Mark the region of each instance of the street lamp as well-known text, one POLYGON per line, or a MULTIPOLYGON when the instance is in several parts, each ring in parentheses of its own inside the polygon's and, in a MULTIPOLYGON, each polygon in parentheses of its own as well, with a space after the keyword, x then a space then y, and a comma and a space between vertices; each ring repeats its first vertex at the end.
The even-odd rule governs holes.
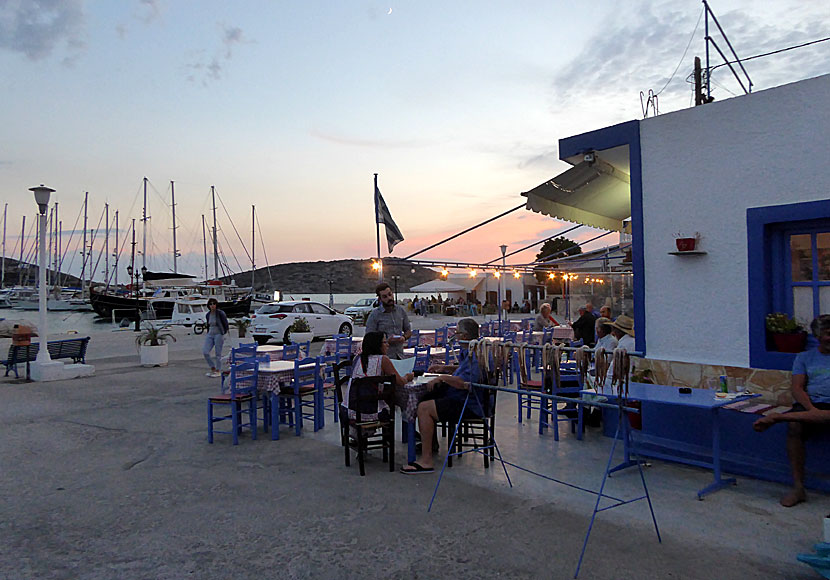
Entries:
MULTIPOLYGON (((501 334, 502 326, 502 308, 503 304, 502 300, 502 278, 500 275, 499 280, 499 302, 498 306, 499 320, 499 334, 501 334)), ((502 270, 506 272, 506 257, 507 245, 501 245, 500 248, 502 255, 502 270)))
POLYGON ((400 281, 400 276, 398 275, 391 276, 391 277, 394 283, 395 304, 396 303, 397 305, 398 299, 398 295, 397 286, 399 279, 400 281))
POLYGON ((330 279, 327 281, 329 288, 329 308, 333 309, 334 303, 332 287, 334 282, 334 281, 330 279))
POLYGON ((48 351, 47 330, 47 318, 46 269, 47 265, 46 250, 46 230, 48 205, 51 193, 56 190, 41 185, 30 189, 34 194, 39 211, 39 286, 38 290, 39 306, 39 325, 38 332, 40 345, 36 359, 38 365, 46 364, 52 362, 48 351))

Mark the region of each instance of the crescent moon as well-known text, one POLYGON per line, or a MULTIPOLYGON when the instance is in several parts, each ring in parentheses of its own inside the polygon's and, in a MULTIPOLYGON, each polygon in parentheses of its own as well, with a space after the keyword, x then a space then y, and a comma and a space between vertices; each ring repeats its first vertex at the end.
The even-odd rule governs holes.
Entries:
POLYGON ((388 15, 392 14, 392 8, 390 7, 387 13, 388 15))

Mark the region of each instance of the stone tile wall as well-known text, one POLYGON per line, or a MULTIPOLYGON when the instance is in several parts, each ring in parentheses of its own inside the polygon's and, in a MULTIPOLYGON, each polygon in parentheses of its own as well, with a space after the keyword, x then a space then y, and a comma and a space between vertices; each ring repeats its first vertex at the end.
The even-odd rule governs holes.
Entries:
POLYGON ((675 386, 686 386, 696 388, 712 388, 721 375, 737 378, 743 378, 746 388, 752 392, 761 394, 760 402, 781 405, 791 404, 792 400, 790 393, 791 375, 790 371, 745 368, 721 365, 711 365, 651 359, 640 359, 632 358, 632 364, 636 373, 649 369, 655 384, 675 386))

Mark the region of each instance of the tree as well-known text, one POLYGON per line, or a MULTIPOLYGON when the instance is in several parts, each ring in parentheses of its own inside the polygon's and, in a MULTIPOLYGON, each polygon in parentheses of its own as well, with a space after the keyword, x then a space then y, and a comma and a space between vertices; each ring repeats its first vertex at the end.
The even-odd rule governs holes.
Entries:
MULTIPOLYGON (((561 236, 546 241, 541 248, 536 257, 536 262, 552 258, 552 259, 575 255, 582 253, 582 248, 573 241, 561 236)), ((547 271, 537 270, 534 272, 538 281, 543 284, 549 281, 547 271)))

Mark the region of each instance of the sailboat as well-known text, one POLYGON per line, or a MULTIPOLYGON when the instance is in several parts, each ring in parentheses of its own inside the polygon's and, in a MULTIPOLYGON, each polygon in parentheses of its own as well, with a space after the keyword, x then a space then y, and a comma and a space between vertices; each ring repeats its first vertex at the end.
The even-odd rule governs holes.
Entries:
MULTIPOLYGON (((218 278, 218 245, 216 241, 216 209, 214 197, 213 230, 215 273, 217 279, 197 284, 194 276, 173 272, 153 272, 146 269, 146 234, 147 210, 147 178, 144 177, 144 207, 142 219, 144 223, 141 276, 143 280, 142 288, 131 288, 128 294, 90 288, 90 302, 97 315, 110 319, 128 319, 134 321, 137 313, 143 319, 165 320, 172 319, 177 301, 188 298, 216 298, 220 309, 224 311, 228 317, 243 317, 249 314, 252 299, 250 288, 239 288, 235 284, 225 285, 218 278)), ((177 270, 177 259, 180 254, 176 245, 175 196, 171 181, 171 189, 173 213, 173 246, 174 270, 177 270)), ((132 255, 131 264, 135 262, 136 233, 133 219, 132 234, 132 255)), ((132 264, 128 270, 137 272, 132 264)), ((215 195, 212 187, 211 192, 215 195)))

